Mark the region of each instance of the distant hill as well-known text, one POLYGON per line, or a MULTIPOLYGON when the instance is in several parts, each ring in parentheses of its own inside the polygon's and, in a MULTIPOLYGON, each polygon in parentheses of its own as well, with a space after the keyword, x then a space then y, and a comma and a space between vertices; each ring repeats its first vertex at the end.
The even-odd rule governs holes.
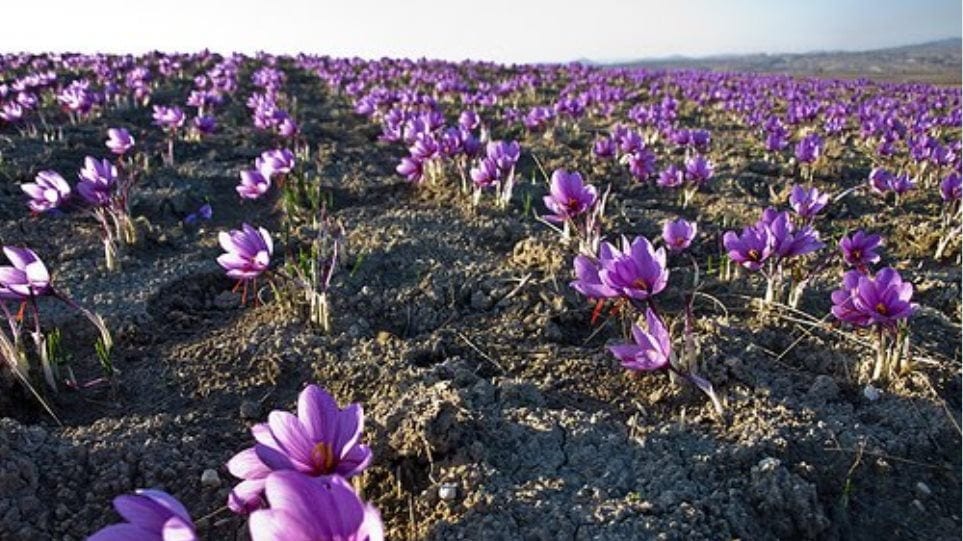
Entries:
POLYGON ((838 51, 828 51, 792 54, 771 54, 725 55, 695 58, 678 56, 655 59, 648 59, 604 65, 624 67, 643 67, 656 69, 675 68, 693 68, 723 71, 738 71, 849 78, 862 77, 885 80, 909 80, 948 84, 960 84, 963 65, 963 38, 950 38, 919 44, 858 52, 838 51))

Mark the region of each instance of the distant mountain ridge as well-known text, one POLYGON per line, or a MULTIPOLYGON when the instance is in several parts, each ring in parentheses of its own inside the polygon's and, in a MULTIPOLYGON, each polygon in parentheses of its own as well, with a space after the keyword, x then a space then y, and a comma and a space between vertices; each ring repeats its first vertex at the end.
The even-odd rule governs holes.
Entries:
POLYGON ((948 84, 960 84, 963 65, 963 38, 956 37, 911 45, 864 51, 820 51, 803 53, 727 55, 719 55, 695 58, 680 56, 600 64, 615 67, 641 67, 657 69, 680 68, 692 68, 722 71, 737 71, 835 77, 866 77, 889 80, 915 80, 948 84))

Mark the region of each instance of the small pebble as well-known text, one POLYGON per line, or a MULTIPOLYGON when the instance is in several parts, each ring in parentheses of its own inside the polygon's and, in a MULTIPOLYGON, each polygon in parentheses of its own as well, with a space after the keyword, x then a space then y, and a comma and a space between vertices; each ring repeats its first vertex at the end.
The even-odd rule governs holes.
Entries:
POLYGON ((445 482, 440 485, 438 491, 439 497, 444 501, 450 501, 454 500, 457 496, 458 492, 458 484, 451 482, 445 482))
POLYGON ((920 500, 916 499, 914 499, 910 504, 920 512, 925 512, 926 508, 920 500))
POLYGON ((221 483, 218 472, 214 469, 209 469, 204 470, 201 477, 201 483, 203 487, 215 489, 219 487, 221 483))
POLYGON ((240 406, 240 416, 244 419, 251 420, 260 418, 260 406, 257 402, 250 400, 244 400, 240 406))
POLYGON ((923 482, 921 481, 916 483, 915 488, 918 497, 924 498, 928 497, 932 494, 932 490, 923 482))
POLYGON ((872 385, 867 383, 863 390, 863 394, 867 399, 871 401, 875 401, 879 399, 881 395, 881 391, 872 385))

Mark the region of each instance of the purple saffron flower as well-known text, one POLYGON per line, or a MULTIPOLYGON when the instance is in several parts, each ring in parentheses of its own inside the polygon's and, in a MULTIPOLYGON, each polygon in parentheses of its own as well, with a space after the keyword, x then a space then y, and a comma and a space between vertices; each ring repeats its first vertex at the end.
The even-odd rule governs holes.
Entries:
POLYGON ((882 236, 875 234, 868 234, 862 230, 858 230, 851 235, 842 237, 839 242, 839 248, 841 251, 845 262, 849 265, 856 268, 864 270, 870 265, 877 263, 880 259, 880 255, 875 251, 882 246, 882 236))
POLYGON ((261 171, 256 169, 252 170, 240 171, 240 184, 236 186, 236 190, 241 197, 245 199, 256 199, 262 196, 270 189, 271 185, 270 177, 266 177, 261 171))
POLYGON ((288 149, 276 149, 263 152, 259 158, 255 160, 255 167, 261 174, 267 178, 272 178, 278 174, 285 175, 290 173, 295 167, 295 155, 288 149))
POLYGON ((416 184, 421 182, 424 174, 422 161, 411 157, 404 157, 396 168, 396 172, 404 177, 409 182, 416 184))
POLYGON ((589 210, 596 201, 598 196, 596 188, 590 185, 584 184, 581 175, 577 172, 569 173, 563 169, 558 169, 553 172, 551 179, 550 195, 543 196, 544 205, 554 214, 543 217, 548 221, 560 223, 573 218, 589 210))
POLYGON ((890 189, 899 196, 911 190, 916 188, 916 181, 910 178, 909 175, 901 174, 893 177, 890 184, 890 189))
POLYGON ((767 132, 765 143, 767 152, 779 152, 786 148, 789 144, 788 138, 786 132, 782 129, 767 132))
POLYGON ((792 188, 789 201, 792 207, 800 217, 809 219, 818 214, 826 205, 829 199, 829 195, 821 193, 818 189, 814 188, 807 189, 799 185, 797 185, 792 188))
POLYGON ((99 161, 89 156, 85 158, 84 166, 78 174, 80 181, 77 185, 77 191, 90 205, 103 206, 110 203, 112 192, 117 180, 117 169, 106 159, 99 161))
POLYGON ((185 217, 184 222, 187 224, 193 224, 200 220, 210 220, 213 213, 211 205, 209 203, 205 203, 195 212, 192 213, 185 217))
POLYGON ((19 104, 15 102, 6 102, 0 109, 0 119, 12 124, 19 122, 23 118, 24 111, 23 107, 19 104))
POLYGON ((28 206, 32 212, 41 213, 57 208, 71 196, 71 189, 69 185, 56 171, 42 171, 36 175, 34 183, 24 183, 20 187, 29 197, 28 206))
POLYGON ((641 146, 627 157, 630 174, 638 181, 645 181, 655 172, 656 166, 656 157, 653 152, 643 146, 641 146))
POLYGON ((647 238, 638 236, 630 243, 623 235, 621 251, 609 242, 603 242, 600 248, 599 267, 599 276, 603 284, 615 291, 618 295, 638 300, 644 300, 661 292, 667 284, 669 273, 666 263, 666 253, 664 248, 655 249, 647 238))
POLYGON ((869 325, 872 321, 871 317, 857 308, 853 302, 853 292, 857 289, 860 277, 864 275, 857 271, 850 271, 844 274, 841 288, 833 291, 831 295, 832 304, 831 313, 839 320, 858 327, 864 327, 869 325))
POLYGON ((875 168, 871 170, 868 179, 871 189, 878 193, 883 194, 890 191, 894 176, 893 174, 881 168, 875 168))
POLYGON ((764 213, 763 218, 757 223, 756 228, 766 228, 772 233, 773 247, 773 253, 781 258, 788 258, 807 254, 822 248, 824 244, 820 242, 818 232, 809 226, 796 230, 788 211, 774 213, 764 213))
POLYGON ((689 222, 682 218, 672 221, 668 221, 664 224, 663 229, 662 238, 671 251, 679 252, 689 247, 697 232, 697 225, 693 222, 689 222))
POLYGON ((599 274, 599 264, 594 260, 584 255, 577 255, 574 261, 574 265, 577 279, 571 282, 569 286, 583 295, 591 299, 609 298, 618 296, 620 294, 615 290, 602 283, 599 274))
POLYGON ((614 157, 616 152, 615 144, 611 138, 607 137, 603 137, 595 141, 593 145, 593 152, 596 157, 600 159, 608 159, 614 157))
POLYGON ((515 141, 506 142, 504 141, 493 141, 488 143, 486 150, 488 158, 494 161, 500 172, 506 173, 513 169, 520 156, 520 145, 515 141))
POLYGON ((671 164, 660 173, 657 182, 658 185, 665 188, 676 188, 682 186, 685 181, 685 171, 674 164, 671 164))
POLYGON ((479 127, 481 123, 479 115, 475 112, 471 110, 466 110, 461 112, 458 122, 460 128, 465 131, 470 131, 479 127))
POLYGON ((219 233, 219 243, 226 253, 217 258, 218 264, 227 271, 227 276, 233 279, 245 281, 255 278, 268 268, 273 250, 273 242, 267 230, 263 228, 256 229, 248 224, 244 223, 241 230, 234 230, 219 233))
POLYGON ((284 117, 278 124, 276 130, 279 135, 286 138, 294 138, 299 132, 299 128, 296 122, 291 117, 284 117))
POLYGON ((906 174, 896 175, 879 168, 874 168, 871 172, 869 178, 869 183, 872 190, 884 196, 886 192, 892 191, 898 195, 901 195, 912 189, 916 189, 916 182, 906 174))
POLYGON ((105 145, 111 152, 118 155, 122 155, 135 146, 135 140, 126 129, 120 128, 112 128, 108 130, 108 138, 105 145))
POLYGON ((363 409, 356 402, 341 410, 332 396, 316 385, 309 385, 299 395, 297 416, 283 411, 272 411, 267 422, 256 425, 251 429, 257 444, 236 454, 226 465, 233 476, 243 479, 230 493, 228 504, 233 512, 243 514, 263 506, 262 494, 266 478, 272 471, 292 470, 311 477, 330 476, 352 477, 365 469, 372 458, 371 448, 359 442, 363 427, 363 409))
POLYGON ((47 295, 51 292, 50 277, 48 270, 36 253, 29 249, 6 246, 2 250, 12 264, 8 266, 0 266, 0 299, 21 300, 47 295))
POLYGON ((193 123, 194 127, 199 134, 210 135, 216 130, 217 124, 216 120, 213 116, 207 115, 198 116, 193 119, 193 123))
POLYGON ((817 161, 822 151, 823 143, 822 139, 818 134, 812 133, 803 138, 795 147, 795 153, 797 160, 801 163, 809 164, 817 161))
POLYGON ((764 262, 773 254, 774 242, 773 234, 768 227, 745 227, 740 236, 732 231, 726 232, 723 237, 723 245, 727 250, 730 258, 744 267, 752 271, 759 270, 764 262))
POLYGON ((961 176, 954 172, 945 178, 940 185, 940 191, 942 199, 947 202, 954 201, 959 201, 963 196, 963 182, 961 182, 961 176))
POLYGON ((713 164, 703 155, 697 154, 688 159, 685 164, 685 178, 697 185, 702 185, 712 177, 714 170, 713 164))
POLYGON ((898 321, 908 319, 915 311, 915 306, 910 302, 913 292, 913 286, 908 282, 904 282, 898 272, 890 267, 884 267, 873 277, 851 270, 844 276, 843 287, 831 294, 834 305, 831 312, 839 319, 861 327, 874 322, 884 327, 893 327, 898 321))
POLYGON ((492 158, 484 158, 478 161, 477 166, 470 169, 470 176, 474 183, 479 188, 486 188, 493 185, 498 181, 500 177, 497 164, 492 158))
POLYGON ((416 136, 414 143, 410 146, 409 151, 412 158, 422 161, 426 161, 438 157, 440 152, 440 146, 433 134, 427 133, 421 133, 416 136))
POLYGON ((186 117, 182 110, 176 106, 170 107, 155 105, 153 108, 153 114, 154 124, 159 126, 166 130, 175 130, 183 126, 186 117))
POLYGON ((163 491, 148 489, 139 489, 132 495, 120 495, 113 500, 114 509, 128 522, 107 526, 89 537, 87 541, 195 541, 199 539, 196 534, 194 525, 185 507, 176 499, 163 491))
POLYGON ((348 482, 337 476, 315 479, 293 471, 277 471, 267 476, 264 493, 271 508, 254 511, 249 518, 249 528, 252 541, 290 541, 294 540, 313 541, 382 541, 384 536, 380 515, 374 507, 361 501, 348 482))
POLYGON ((646 332, 633 323, 631 331, 635 343, 615 345, 609 348, 612 354, 621 361, 623 367, 631 370, 642 371, 656 371, 669 367, 672 352, 671 345, 671 339, 665 326, 660 319, 649 307, 646 311, 646 332))

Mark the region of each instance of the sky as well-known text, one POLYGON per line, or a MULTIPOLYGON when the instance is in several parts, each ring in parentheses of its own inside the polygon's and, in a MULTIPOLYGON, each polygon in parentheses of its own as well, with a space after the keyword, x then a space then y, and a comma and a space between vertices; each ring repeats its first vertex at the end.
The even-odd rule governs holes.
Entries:
POLYGON ((863 50, 916 43, 963 35, 961 0, 469 0, 278 0, 268 1, 156 0, 141 2, 118 0, 36 0, 4 3, 0 51, 61 51, 135 53, 151 50, 192 51, 207 48, 217 51, 292 53, 302 52, 372 58, 384 56, 491 60, 503 62, 560 62, 579 59, 604 61, 667 57, 672 55, 701 56, 720 54, 802 52, 820 50, 863 50))

